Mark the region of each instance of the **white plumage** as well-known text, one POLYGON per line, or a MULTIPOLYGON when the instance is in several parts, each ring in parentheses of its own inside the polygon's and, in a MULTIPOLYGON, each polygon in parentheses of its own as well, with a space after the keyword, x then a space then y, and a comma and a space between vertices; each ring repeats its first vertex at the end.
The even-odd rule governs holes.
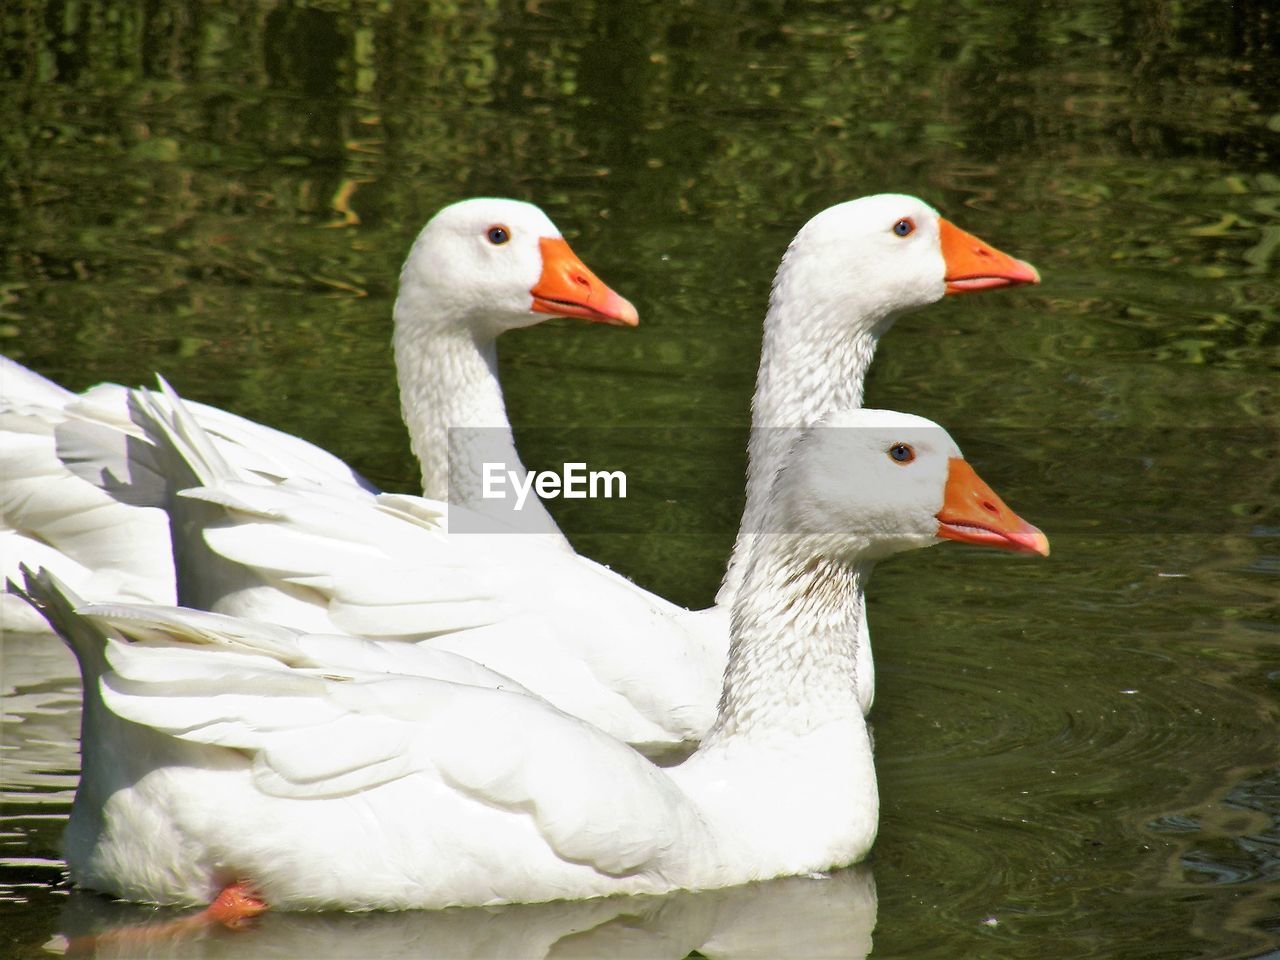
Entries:
MULTIPOLYGON (((617 739, 466 658, 419 645, 320 635, 180 608, 108 604, 81 608, 48 574, 28 576, 28 589, 75 651, 86 681, 82 779, 67 837, 67 860, 76 882, 130 899, 179 903, 209 901, 225 884, 246 880, 275 908, 398 908, 515 902, 713 888, 830 868, 862 858, 875 838, 878 806, 870 746, 857 695, 857 622, 872 558, 936 542, 946 526, 987 521, 949 512, 952 502, 975 500, 972 489, 955 490, 957 449, 940 427, 907 415, 868 410, 843 413, 798 441, 766 507, 770 528, 787 532, 756 537, 734 608, 732 644, 717 718, 701 747, 677 768, 661 769, 617 739), (904 467, 888 453, 910 432, 915 458, 904 467)), ((1041 553, 1043 537, 1001 505, 1005 517, 987 524, 986 543, 1041 553)), ((977 499, 999 502, 984 486, 977 499)))
MULTIPOLYGON (((383 638, 434 638, 433 644, 470 655, 624 740, 658 750, 695 744, 713 720, 728 644, 728 610, 751 537, 761 522, 763 501, 795 429, 807 429, 828 411, 860 405, 863 380, 878 340, 899 313, 938 300, 948 291, 1036 281, 1034 270, 965 235, 916 198, 884 194, 838 205, 818 215, 798 233, 779 268, 764 328, 764 344, 754 405, 746 513, 718 605, 702 612, 681 609, 572 552, 535 496, 530 502, 543 535, 445 536, 439 528, 443 504, 402 496, 374 497, 332 463, 317 471, 300 452, 286 463, 259 463, 253 424, 197 409, 192 427, 180 428, 174 406, 152 405, 153 437, 169 432, 173 449, 158 471, 170 487, 202 486, 175 504, 178 596, 186 604, 313 631, 336 630, 383 638), (270 480, 290 477, 272 491, 270 480)), ((539 244, 560 234, 540 210, 514 201, 474 200, 448 207, 425 227, 405 264, 396 309, 395 345, 404 412, 428 496, 444 496, 448 462, 467 459, 455 447, 482 427, 491 453, 519 467, 496 375, 495 337, 503 330, 536 322, 542 316, 537 295, 549 267, 539 244), (501 221, 512 237, 498 248, 485 241, 487 227, 501 221)), ((859 619, 859 699, 868 710, 873 696, 873 671, 865 618, 859 619)), ((592 277, 600 306, 619 323, 635 316, 628 305, 592 277)), ((476 478, 463 473, 448 492, 455 506, 481 506, 476 478)), ((85 587, 92 599, 145 595, 85 587)), ((153 532, 139 549, 168 557, 153 532)), ((24 548, 11 551, 12 562, 39 555, 24 548)), ((149 599, 165 599, 163 581, 149 599)), ((264 447, 289 449, 267 436, 264 447)))

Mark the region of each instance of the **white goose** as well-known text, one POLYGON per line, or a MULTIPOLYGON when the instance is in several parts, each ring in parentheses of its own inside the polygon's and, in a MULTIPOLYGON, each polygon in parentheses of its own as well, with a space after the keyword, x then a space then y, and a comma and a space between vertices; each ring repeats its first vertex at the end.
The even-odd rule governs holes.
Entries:
POLYGON ((203 612, 161 607, 109 605, 81 609, 46 575, 28 576, 28 591, 77 654, 85 689, 81 782, 66 835, 66 859, 76 883, 136 901, 194 904, 252 895, 276 909, 428 908, 715 888, 826 869, 864 857, 877 833, 878 801, 870 744, 857 696, 856 631, 865 581, 877 560, 945 538, 1047 555, 1046 537, 1010 511, 961 458, 946 431, 924 419, 885 411, 855 410, 831 418, 796 443, 764 504, 763 525, 780 533, 754 537, 734 603, 731 650, 716 721, 695 754, 675 769, 656 768, 630 748, 468 660, 412 645, 318 636, 203 612))
MULTIPOLYGON (((448 427, 492 427, 484 433, 492 451, 520 471, 496 380, 495 338, 502 331, 536 323, 550 316, 572 316, 611 324, 636 325, 636 309, 602 283, 571 250, 547 215, 531 204, 499 199, 472 199, 443 208, 421 231, 404 265, 396 308, 396 353, 404 409, 414 451, 420 456, 426 496, 447 498, 448 427)), ((88 598, 176 602, 169 528, 162 510, 167 482, 128 416, 126 388, 106 383, 77 396, 5 357, 0 359, 0 574, 12 576, 21 562, 46 566, 88 598)), ((188 404, 221 456, 243 474, 260 478, 295 478, 326 489, 351 493, 369 486, 340 460, 302 440, 209 406, 188 404)), ((12 631, 44 626, 26 604, 0 594, 0 623, 12 631)), ((480 493, 468 476, 454 478, 454 502, 471 503, 480 493)), ((558 531, 539 503, 530 522, 559 538, 558 531)))
MULTIPOLYGON (((900 313, 932 303, 947 294, 1038 281, 1035 270, 957 229, 917 198, 882 194, 841 204, 818 214, 795 236, 779 268, 768 309, 753 417, 746 511, 718 606, 705 611, 684 611, 569 550, 549 551, 537 536, 440 536, 441 506, 406 497, 325 497, 284 485, 271 488, 244 483, 199 454, 195 431, 164 425, 152 429, 194 464, 184 485, 204 487, 195 497, 225 506, 224 512, 183 500, 176 507, 184 529, 206 531, 180 550, 181 601, 190 605, 319 632, 340 631, 376 638, 419 639, 476 659, 615 736, 651 751, 685 747, 699 739, 713 722, 727 650, 729 605, 753 531, 760 529, 766 492, 795 430, 810 427, 827 411, 857 406, 877 341, 900 313), (228 573, 219 556, 238 565, 228 573)), ((453 312, 441 312, 442 293, 410 295, 417 281, 407 268, 397 313, 397 350, 406 401, 405 413, 424 463, 433 461, 428 487, 439 490, 447 423, 499 424, 509 460, 519 466, 501 410, 500 386, 490 372, 492 343, 475 333, 518 324, 528 313, 515 296, 453 297, 453 312), (436 416, 455 388, 450 371, 463 366, 478 371, 466 381, 468 401, 436 416), (438 339, 469 360, 438 364, 438 339), (490 304, 510 302, 515 313, 500 324, 490 304)), ((866 711, 873 697, 873 667, 864 617, 859 619, 859 699, 866 711)), ((154 403, 150 413, 160 425, 174 417, 154 403)))

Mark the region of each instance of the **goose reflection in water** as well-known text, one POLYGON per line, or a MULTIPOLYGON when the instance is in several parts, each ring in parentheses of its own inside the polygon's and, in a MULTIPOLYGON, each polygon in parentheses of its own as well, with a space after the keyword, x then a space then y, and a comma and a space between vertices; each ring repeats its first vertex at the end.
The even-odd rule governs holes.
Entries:
POLYGON ((876 890, 870 868, 866 864, 815 877, 794 877, 708 892, 446 910, 356 913, 266 913, 243 929, 183 928, 173 922, 192 911, 160 910, 110 900, 92 893, 73 892, 49 949, 77 956, 207 958, 337 957, 418 958, 533 958, 556 957, 683 958, 696 951, 709 958, 864 958, 870 953, 877 912, 876 890))

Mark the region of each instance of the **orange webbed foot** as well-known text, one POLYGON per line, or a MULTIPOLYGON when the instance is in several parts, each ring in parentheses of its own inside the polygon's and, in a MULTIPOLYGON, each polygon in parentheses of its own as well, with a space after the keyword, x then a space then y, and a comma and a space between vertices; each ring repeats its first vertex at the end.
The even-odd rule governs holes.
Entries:
POLYGON ((256 890, 249 884, 243 881, 238 881, 225 886, 213 901, 199 916, 212 923, 218 923, 230 929, 239 929, 269 908, 256 890))
POLYGON ((212 926, 234 931, 246 929, 252 920, 268 909, 267 904, 249 883, 238 881, 223 888, 208 907, 196 913, 166 922, 127 926, 92 935, 73 938, 65 944, 66 956, 93 956, 103 947, 141 951, 166 943, 174 943, 205 933, 212 926))

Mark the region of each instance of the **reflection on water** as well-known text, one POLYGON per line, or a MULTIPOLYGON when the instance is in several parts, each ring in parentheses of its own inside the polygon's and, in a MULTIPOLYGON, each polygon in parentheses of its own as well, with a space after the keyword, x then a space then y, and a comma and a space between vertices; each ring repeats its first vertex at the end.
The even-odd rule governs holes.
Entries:
POLYGON ((266 914, 246 931, 219 930, 197 938, 145 939, 145 929, 179 914, 172 910, 150 910, 80 893, 72 894, 59 920, 60 934, 74 950, 90 935, 117 931, 98 940, 92 955, 99 957, 293 957, 476 958, 683 958, 695 950, 710 958, 864 958, 869 954, 876 915, 876 895, 870 869, 864 866, 816 878, 790 878, 726 890, 650 898, 642 897, 423 912, 344 914, 266 914), (129 924, 137 925, 123 937, 118 931, 129 924))
MULTIPOLYGON (((441 204, 471 193, 516 194, 544 205, 591 267, 642 310, 637 332, 554 324, 503 339, 503 378, 526 463, 609 460, 611 443, 634 427, 636 471, 670 481, 647 532, 575 534, 578 547, 682 603, 708 603, 721 573, 742 486, 743 454, 729 439, 745 427, 768 281, 793 230, 824 205, 880 189, 920 193, 962 225, 1041 268, 1044 286, 945 303, 904 319, 884 342, 867 388, 868 402, 930 416, 953 430, 985 477, 1054 539, 1049 562, 1025 565, 951 546, 885 565, 873 585, 872 614, 879 672, 875 727, 884 815, 876 850, 876 957, 1234 957, 1276 949, 1279 654, 1275 355, 1280 333, 1280 79, 1273 5, 1263 0, 984 4, 979 2, 632 4, 606 2, 256 4, 7 4, 0 15, 5 158, 0 163, 0 339, 6 352, 76 389, 104 379, 139 383, 161 369, 182 391, 321 442, 387 489, 410 490, 417 479, 400 422, 387 340, 397 267, 420 224, 441 204), (711 439, 687 439, 690 424, 719 428, 711 439)), ((74 785, 77 685, 62 651, 6 637, 2 666, 0 953, 34 957, 56 931, 78 932, 58 879, 57 840, 74 785)), ((582 926, 661 933, 655 915, 692 913, 681 898, 582 926)), ((253 934, 328 938, 330 919, 269 918, 253 934)), ((573 530, 637 530, 636 513, 612 527, 575 503, 573 530)), ((680 923, 657 953, 712 949, 680 923)), ((790 936, 821 926, 797 903, 790 936)), ((416 922, 370 917, 331 920, 338 927, 416 922)))

